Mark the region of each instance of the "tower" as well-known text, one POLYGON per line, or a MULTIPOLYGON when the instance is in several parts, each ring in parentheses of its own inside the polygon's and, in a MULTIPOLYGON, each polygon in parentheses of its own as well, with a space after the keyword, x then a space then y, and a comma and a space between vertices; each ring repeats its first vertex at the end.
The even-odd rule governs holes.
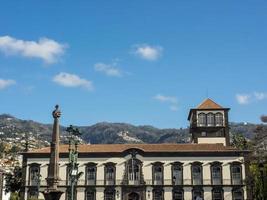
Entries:
POLYGON ((192 143, 198 143, 196 144, 207 143, 222 143, 226 146, 228 146, 230 141, 229 140, 229 127, 228 116, 229 108, 225 108, 216 103, 210 99, 206 99, 196 108, 190 109, 188 119, 190 123, 190 132, 192 136, 192 143))

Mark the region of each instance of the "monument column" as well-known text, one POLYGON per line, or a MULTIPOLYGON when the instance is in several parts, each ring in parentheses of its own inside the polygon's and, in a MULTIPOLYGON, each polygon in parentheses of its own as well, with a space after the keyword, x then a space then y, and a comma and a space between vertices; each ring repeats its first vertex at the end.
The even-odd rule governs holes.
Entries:
POLYGON ((50 157, 48 174, 47 181, 48 188, 43 193, 46 200, 59 200, 63 192, 59 190, 58 189, 58 184, 60 179, 59 176, 59 134, 60 136, 59 129, 59 119, 61 115, 61 113, 57 104, 52 114, 54 119, 53 129, 51 145, 50 146, 50 157))

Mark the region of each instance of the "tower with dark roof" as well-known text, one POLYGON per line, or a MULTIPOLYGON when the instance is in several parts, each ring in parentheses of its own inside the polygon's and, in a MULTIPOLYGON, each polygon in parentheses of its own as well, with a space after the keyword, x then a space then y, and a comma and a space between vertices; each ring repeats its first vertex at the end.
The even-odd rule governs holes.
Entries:
POLYGON ((190 109, 188 119, 190 122, 190 132, 192 136, 192 143, 198 143, 196 144, 205 143, 222 143, 226 146, 228 146, 230 141, 229 140, 229 127, 228 116, 229 108, 225 108, 216 103, 210 99, 206 99, 196 108, 190 109))

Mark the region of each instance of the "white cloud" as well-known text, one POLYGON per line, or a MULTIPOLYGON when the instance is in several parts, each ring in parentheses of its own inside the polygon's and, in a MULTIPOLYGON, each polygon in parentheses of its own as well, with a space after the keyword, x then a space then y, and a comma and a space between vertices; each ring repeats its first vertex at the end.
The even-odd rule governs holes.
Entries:
POLYGON ((2 90, 12 85, 16 84, 16 81, 10 79, 4 80, 5 79, 0 79, 0 90, 2 90))
POLYGON ((107 75, 108 76, 110 76, 121 77, 123 73, 122 72, 121 70, 116 67, 116 63, 110 64, 100 63, 96 63, 94 66, 95 71, 101 72, 107 75))
POLYGON ((160 94, 156 94, 158 95, 154 96, 154 100, 155 99, 161 102, 166 102, 176 104, 177 102, 177 98, 172 96, 165 96, 160 94))
POLYGON ((239 104, 244 105, 250 103, 251 95, 247 94, 236 94, 236 99, 239 104))
POLYGON ((41 59, 45 62, 49 64, 57 62, 59 57, 64 53, 66 46, 65 44, 61 44, 51 39, 45 38, 41 38, 37 41, 27 41, 18 39, 8 36, 3 36, 1 37, 0 38, 0 51, 1 51, 7 55, 18 55, 26 57, 36 58, 40 58, 41 59))
POLYGON ((265 92, 255 92, 251 93, 241 94, 236 94, 236 99, 239 104, 244 105, 254 102, 262 101, 263 100, 267 99, 267 93, 265 92))
POLYGON ((262 100, 267 99, 267 93, 261 92, 254 92, 254 97, 258 100, 262 100))
POLYGON ((53 79, 54 82, 60 85, 67 87, 82 87, 89 90, 93 90, 93 83, 90 81, 79 77, 78 75, 66 73, 64 72, 60 72, 62 73, 57 74, 53 79))
POLYGON ((162 54, 163 48, 160 46, 152 46, 145 44, 141 45, 135 45, 134 50, 134 54, 135 54, 142 58, 146 60, 153 61, 157 60, 158 59, 159 59, 162 54))
POLYGON ((160 102, 170 104, 170 106, 169 107, 171 111, 177 111, 178 109, 178 104, 177 106, 178 101, 176 97, 172 96, 167 96, 159 94, 158 94, 152 98, 160 102))

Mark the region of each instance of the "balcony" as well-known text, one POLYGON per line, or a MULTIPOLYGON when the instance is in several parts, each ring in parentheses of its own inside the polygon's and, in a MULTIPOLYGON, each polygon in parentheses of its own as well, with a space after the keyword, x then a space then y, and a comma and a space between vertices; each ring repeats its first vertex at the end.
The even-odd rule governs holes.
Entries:
MULTIPOLYGON (((89 182, 89 183, 85 180, 79 180, 77 183, 78 186, 101 186, 114 185, 118 186, 125 185, 133 185, 135 186, 140 184, 140 181, 124 183, 123 180, 108 181, 102 180, 97 180, 93 182, 89 182)), ((183 179, 182 185, 177 184, 176 185, 172 179, 164 179, 164 181, 157 181, 150 179, 145 179, 145 184, 151 186, 155 185, 160 186, 192 186, 192 179, 183 179)), ((199 184, 193 184, 193 185, 197 185, 201 186, 205 185, 206 186, 218 185, 227 186, 241 185, 245 185, 245 180, 239 180, 223 179, 221 184, 217 182, 213 184, 211 179, 203 179, 201 183, 200 181, 199 184)), ((66 180, 62 180, 60 181, 59 182, 59 186, 64 187, 69 186, 69 185, 66 180)), ((48 185, 47 184, 46 180, 41 180, 40 183, 40 187, 45 187, 48 185)), ((27 184, 27 187, 32 187, 31 185, 27 184)))

